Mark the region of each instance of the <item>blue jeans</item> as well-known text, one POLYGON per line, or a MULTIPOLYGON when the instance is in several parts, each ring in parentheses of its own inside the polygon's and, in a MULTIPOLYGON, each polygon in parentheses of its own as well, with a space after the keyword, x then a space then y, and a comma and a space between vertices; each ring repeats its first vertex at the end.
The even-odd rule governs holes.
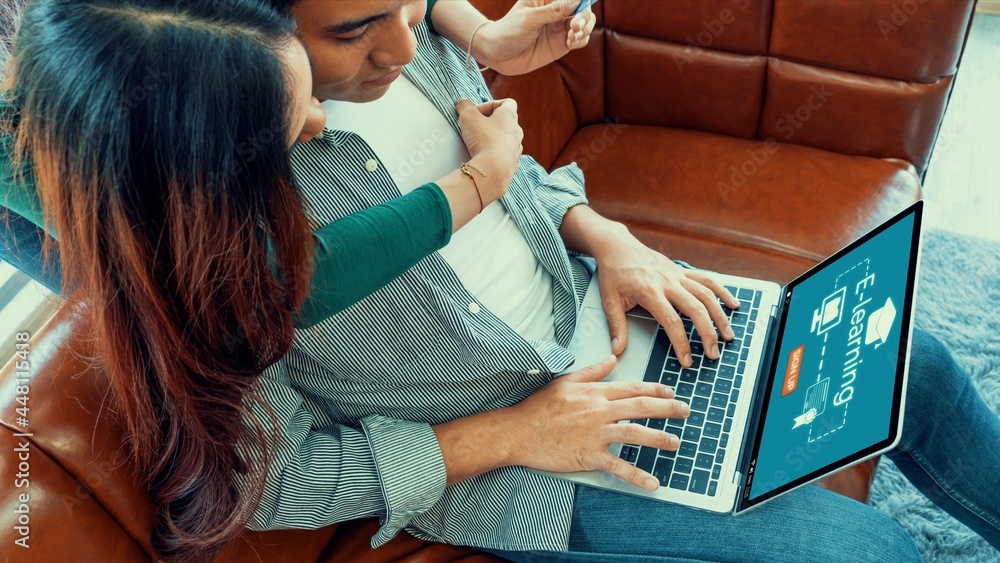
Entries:
POLYGON ((47 263, 43 258, 43 243, 48 239, 48 235, 36 225, 18 214, 0 206, 0 259, 4 260, 31 277, 58 295, 61 291, 61 269, 56 245, 47 263))
MULTIPOLYGON (((568 552, 492 552, 511 561, 690 562, 714 561, 791 562, 921 561, 911 537, 894 521, 869 506, 810 484, 739 516, 717 514, 583 486, 577 488, 568 552)), ((921 492, 1000 550, 1000 420, 983 401, 967 376, 939 341, 923 331, 914 331, 903 435, 899 446, 887 455, 921 492)))

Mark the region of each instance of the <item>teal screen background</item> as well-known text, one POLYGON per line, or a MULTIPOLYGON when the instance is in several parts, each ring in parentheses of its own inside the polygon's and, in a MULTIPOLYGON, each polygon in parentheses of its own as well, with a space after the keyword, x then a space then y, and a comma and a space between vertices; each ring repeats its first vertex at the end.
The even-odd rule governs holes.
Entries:
POLYGON ((902 356, 900 340, 914 225, 914 213, 906 217, 795 287, 788 305, 788 316, 780 348, 775 359, 776 373, 766 408, 764 425, 749 498, 759 496, 888 438, 897 368, 902 356), (790 354, 800 346, 804 346, 797 389, 782 397, 790 354), (890 325, 887 321, 886 299, 891 299, 895 314, 890 325), (875 323, 874 340, 867 342, 870 321, 875 323), (872 313, 883 312, 881 323, 872 321, 872 313))

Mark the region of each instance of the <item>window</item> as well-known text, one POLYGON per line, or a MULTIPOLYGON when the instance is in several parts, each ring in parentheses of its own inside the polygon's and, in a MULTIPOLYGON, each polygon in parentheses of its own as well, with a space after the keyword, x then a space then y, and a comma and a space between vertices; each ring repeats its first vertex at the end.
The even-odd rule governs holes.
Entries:
POLYGON ((5 364, 13 357, 15 349, 15 334, 19 332, 27 332, 33 335, 55 314, 61 304, 61 299, 46 288, 6 262, 0 260, 0 363, 5 364))

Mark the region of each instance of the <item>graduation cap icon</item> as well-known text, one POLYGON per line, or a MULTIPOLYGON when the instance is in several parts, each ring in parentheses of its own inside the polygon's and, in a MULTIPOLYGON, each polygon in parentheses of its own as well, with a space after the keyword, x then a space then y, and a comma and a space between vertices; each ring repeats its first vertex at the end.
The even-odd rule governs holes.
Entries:
POLYGON ((890 298, 887 298, 886 303, 883 307, 871 313, 869 320, 865 338, 865 344, 868 345, 874 343, 876 349, 887 340, 890 331, 896 316, 896 309, 890 298))

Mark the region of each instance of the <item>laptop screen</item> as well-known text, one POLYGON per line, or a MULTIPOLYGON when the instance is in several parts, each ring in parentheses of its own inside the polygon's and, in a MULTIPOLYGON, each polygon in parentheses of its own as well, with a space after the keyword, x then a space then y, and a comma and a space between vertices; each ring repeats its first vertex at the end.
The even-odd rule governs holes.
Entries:
POLYGON ((916 269, 921 205, 917 204, 821 264, 788 286, 774 359, 762 410, 755 447, 740 508, 745 509, 829 472, 894 444, 897 433, 916 269))

